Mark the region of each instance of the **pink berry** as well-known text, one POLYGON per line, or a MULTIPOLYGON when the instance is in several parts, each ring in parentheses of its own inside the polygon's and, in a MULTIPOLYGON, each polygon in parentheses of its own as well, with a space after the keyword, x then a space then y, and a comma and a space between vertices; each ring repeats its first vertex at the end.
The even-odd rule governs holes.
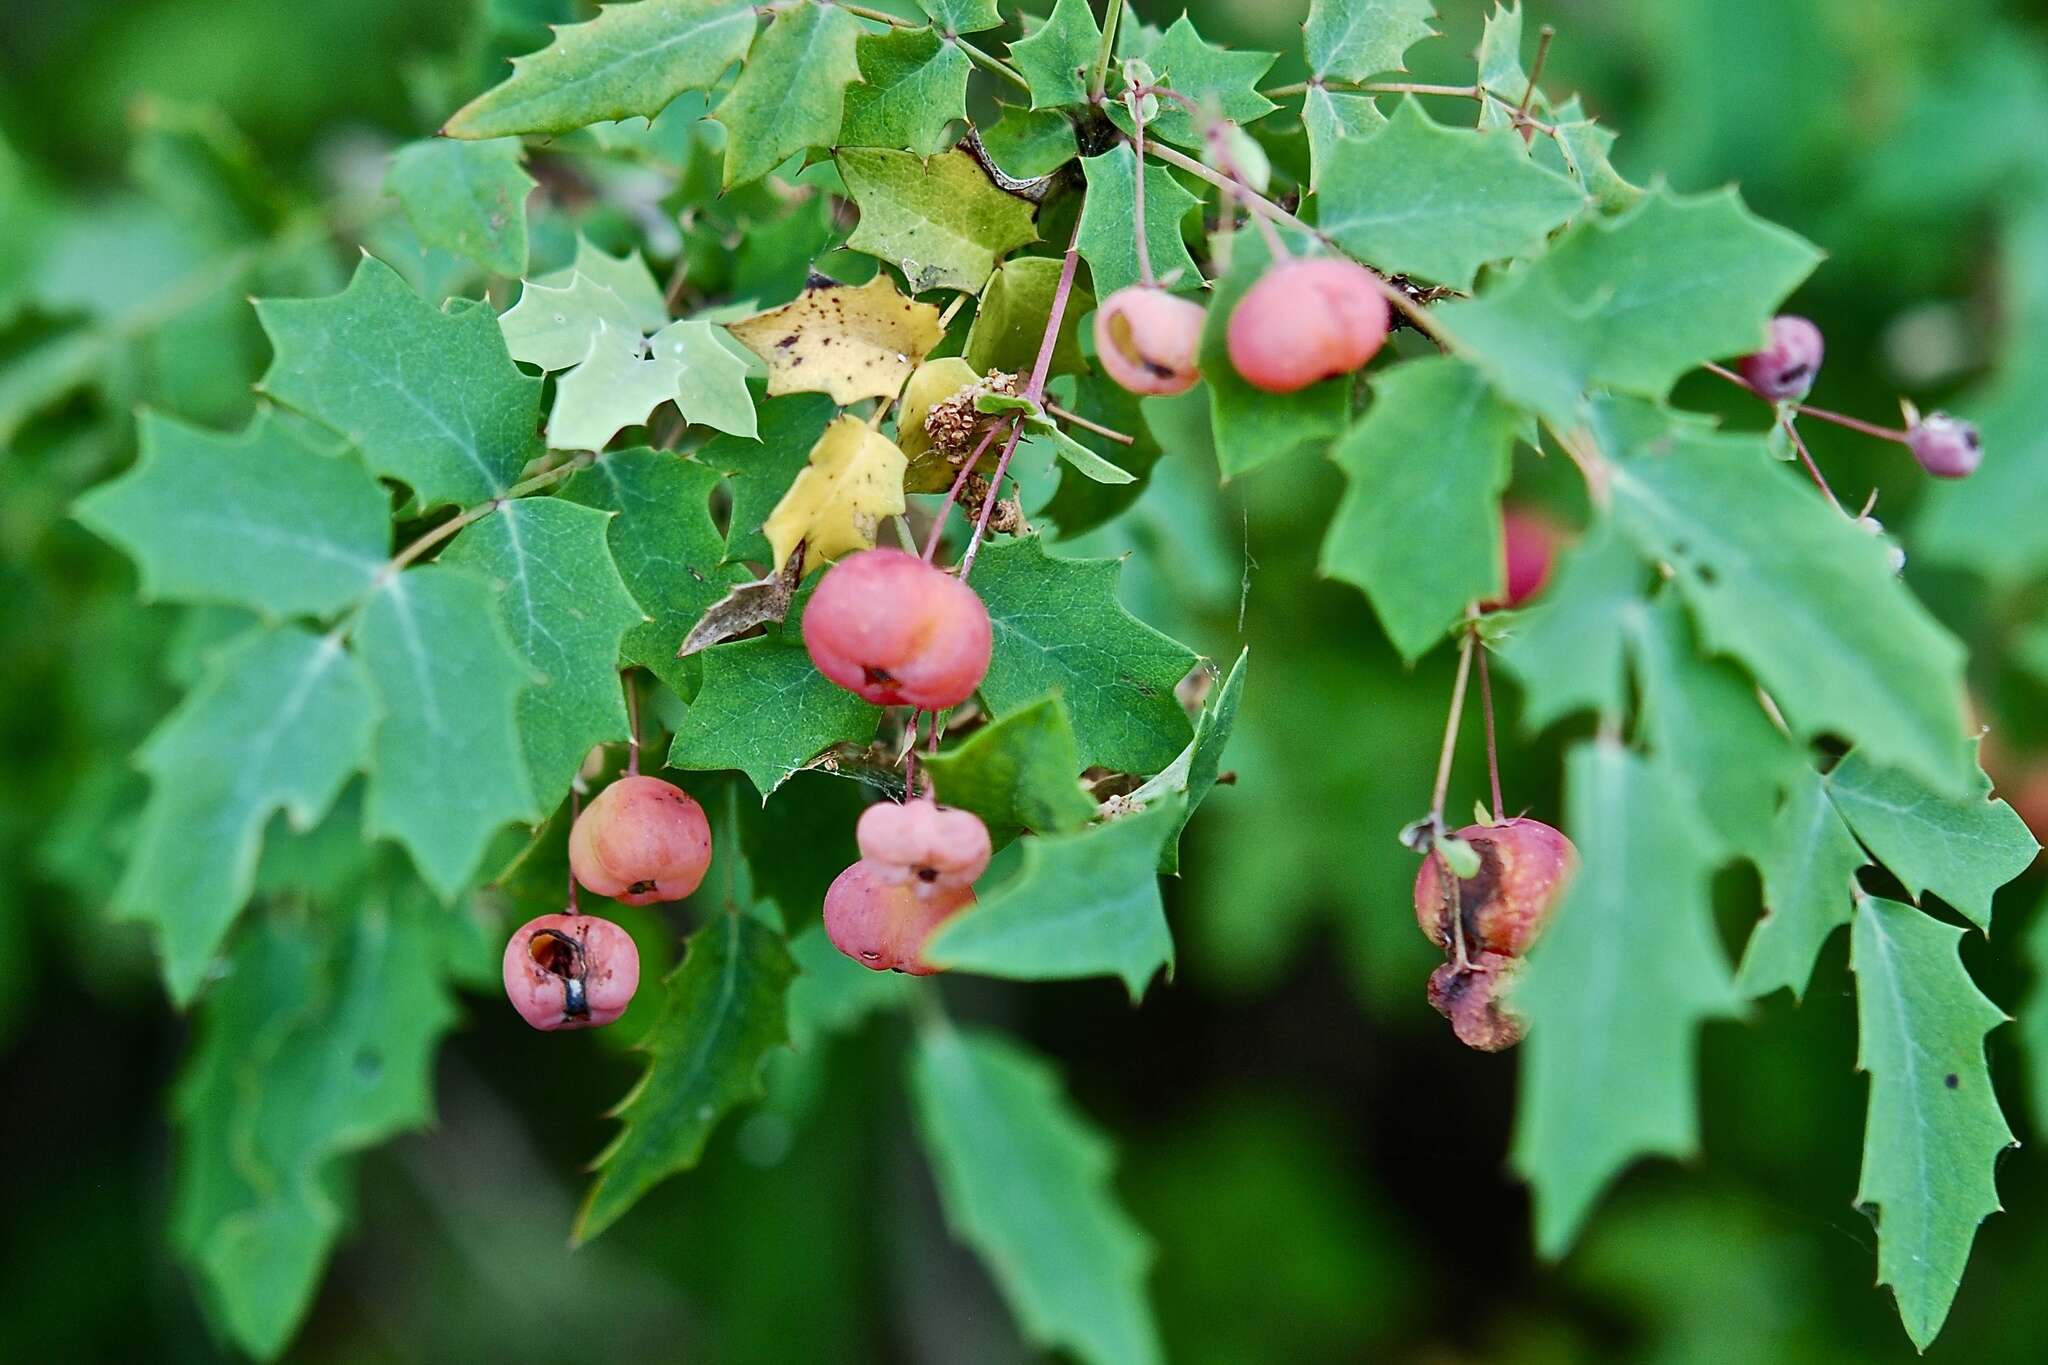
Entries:
POLYGON ((886 867, 863 857, 839 875, 825 894, 823 916, 827 936, 842 953, 869 969, 897 971, 912 975, 929 975, 940 969, 923 961, 922 949, 941 924, 976 902, 971 886, 918 886, 886 867))
POLYGON ((632 906, 679 900, 691 894, 702 883, 711 859, 711 837, 707 819, 697 801, 674 785, 649 776, 626 776, 606 787, 583 811, 572 828, 569 841, 570 866, 577 882, 593 893, 632 906))
POLYGON ((973 694, 987 672, 993 638, 987 610, 978 595, 960 580, 901 550, 877 547, 842 558, 824 575, 802 617, 802 634, 813 663, 826 677, 878 706, 905 705, 934 711, 954 706, 973 694))
POLYGON ((980 818, 965 810, 937 806, 932 800, 919 798, 899 804, 886 801, 869 806, 858 820, 857 838, 863 861, 873 865, 879 878, 911 884, 920 894, 970 885, 986 868, 992 854, 990 836, 980 818))
MULTIPOLYGON (((1455 880, 1456 904, 1468 953, 1483 951, 1518 957, 1535 941, 1561 897, 1578 858, 1573 844, 1559 831, 1543 822, 1523 817, 1492 825, 1471 825, 1454 833, 1479 853, 1480 869, 1474 877, 1455 880)), ((1455 947, 1451 921, 1454 901, 1445 895, 1440 879, 1442 858, 1434 855, 1425 858, 1413 888, 1417 921, 1431 941, 1447 951, 1455 947)))
POLYGON ((1094 336, 1097 354, 1110 378, 1129 392, 1150 395, 1173 395, 1189 389, 1199 378, 1198 355, 1206 314, 1200 305, 1153 286, 1129 286, 1114 292, 1099 306, 1094 318, 1094 336))
POLYGON ((1744 357, 1739 366, 1741 375, 1758 394, 1775 402, 1803 399, 1812 387, 1824 356, 1824 341, 1819 328, 1807 318, 1782 313, 1771 321, 1769 344, 1764 349, 1744 357))
POLYGON ((1914 422, 1908 434, 1908 446, 1917 462, 1930 474, 1943 478, 1963 478, 1974 472, 1983 460, 1981 438, 1975 424, 1943 412, 1933 412, 1914 422))
POLYGON ((1541 590, 1550 575, 1557 537, 1555 530, 1544 520, 1528 512, 1510 508, 1503 511, 1502 534, 1506 572, 1506 585, 1503 597, 1481 604, 1489 609, 1519 607, 1541 590))
POLYGON ((1390 312, 1371 272, 1353 262, 1332 256, 1287 261, 1269 270, 1239 301, 1228 323, 1228 349, 1234 367, 1250 385, 1269 392, 1288 393, 1362 367, 1378 350, 1388 334, 1390 312))
POLYGON ((534 1028, 546 1031, 602 1027, 623 1015, 637 989, 640 971, 637 947, 628 933, 618 925, 602 918, 563 913, 542 915, 522 926, 508 942, 502 962, 506 993, 519 1014, 534 1028))
POLYGON ((1433 1007, 1450 1020, 1455 1035, 1469 1047, 1486 1052, 1502 1051, 1518 1043, 1526 1033, 1526 1022, 1508 1007, 1503 996, 1521 965, 1518 959, 1482 950, 1461 971, 1454 962, 1446 962, 1433 971, 1428 984, 1428 997, 1433 1007))

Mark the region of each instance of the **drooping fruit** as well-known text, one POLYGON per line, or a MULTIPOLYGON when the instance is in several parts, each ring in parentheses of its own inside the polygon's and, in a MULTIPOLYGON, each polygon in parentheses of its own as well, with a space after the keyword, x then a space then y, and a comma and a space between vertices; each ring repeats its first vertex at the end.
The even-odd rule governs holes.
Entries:
POLYGON ((1468 1046, 1480 1051, 1497 1052, 1515 1045, 1525 1036, 1526 1022, 1508 1006, 1505 997, 1508 986, 1521 966, 1520 959, 1490 952, 1481 952, 1462 970, 1453 962, 1446 962, 1433 971, 1428 981, 1428 999, 1433 1006, 1451 1022, 1454 1034, 1468 1046))
POLYGON ((869 806, 858 820, 856 835, 863 860, 875 866, 877 877, 909 884, 921 894, 969 886, 986 868, 991 856, 991 839, 983 822, 970 811, 938 806, 931 799, 917 798, 900 804, 886 801, 869 806))
POLYGON ((697 889, 707 872, 712 852, 709 824, 697 801, 669 782, 643 775, 622 777, 600 792, 581 813, 569 834, 569 862, 577 882, 592 893, 628 904, 642 905, 683 899, 697 889))
POLYGON ((878 548, 858 552, 839 561, 824 575, 802 617, 802 635, 811 659, 824 676, 875 704, 937 710, 956 705, 974 693, 988 670, 993 636, 987 611, 977 593, 957 578, 900 549, 878 548))
POLYGON ((1518 957, 1535 941, 1561 897, 1577 859, 1575 848, 1561 832, 1542 822, 1521 816, 1495 825, 1471 825, 1455 832, 1455 836, 1470 845, 1481 860, 1476 876, 1445 881, 1442 857, 1426 857, 1415 881, 1414 900, 1418 923, 1432 942, 1449 952, 1455 948, 1451 915, 1459 914, 1468 956, 1482 951, 1518 957))
POLYGON ((1183 392, 1199 380, 1198 355, 1206 315, 1201 305, 1154 286, 1133 285, 1115 291, 1096 309, 1093 326, 1096 351, 1107 376, 1129 392, 1150 395, 1171 395, 1183 392))
POLYGON ((1917 419, 1909 429, 1907 444, 1916 461, 1932 476, 1954 479, 1967 477, 1980 466, 1983 454, 1980 432, 1973 423, 1943 412, 1933 412, 1917 419))
POLYGON ((1248 383, 1267 392, 1288 393, 1362 367, 1385 342, 1390 322, 1389 308, 1372 273, 1354 262, 1332 256, 1290 260, 1274 266, 1243 295, 1229 319, 1227 338, 1231 363, 1248 383))
POLYGON ((1741 376, 1758 394, 1775 402, 1803 399, 1810 390, 1818 373, 1824 354, 1824 341, 1820 329, 1808 319, 1798 315, 1782 314, 1773 318, 1770 329, 1770 340, 1765 348, 1742 358, 1739 365, 1741 376))
POLYGON ((970 886, 921 886, 864 857, 841 873, 826 892, 823 909, 824 928, 835 947, 851 959, 873 970, 893 970, 912 975, 929 975, 940 969, 924 961, 921 951, 939 926, 976 901, 970 886))
POLYGON ((559 913, 539 916, 522 926, 509 940, 502 960, 505 990, 516 1011, 533 1027, 545 1031, 602 1027, 623 1014, 637 990, 640 970, 637 948, 629 934, 617 924, 599 917, 559 913))

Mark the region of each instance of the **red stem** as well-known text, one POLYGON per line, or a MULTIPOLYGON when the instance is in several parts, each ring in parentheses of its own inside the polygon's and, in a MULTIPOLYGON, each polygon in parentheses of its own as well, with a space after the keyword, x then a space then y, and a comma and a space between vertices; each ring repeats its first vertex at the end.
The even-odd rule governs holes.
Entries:
POLYGON ((1492 800, 1493 818, 1497 822, 1505 818, 1496 739, 1495 718, 1488 661, 1488 652, 1483 642, 1477 645, 1478 665, 1487 758, 1492 800))
MULTIPOLYGON (((1802 403, 1791 404, 1792 410, 1800 415, 1813 417, 1877 439, 1905 445, 1911 439, 1908 432, 1875 424, 1838 412, 1802 403)), ((1747 391, 1766 402, 1772 401, 1759 392, 1738 373, 1716 363, 1706 362, 1702 368, 1747 391)))
POLYGON ((970 456, 965 460, 933 522, 922 557, 927 564, 933 561, 948 518, 957 501, 967 479, 1001 427, 1001 422, 992 424, 970 456))
POLYGON ((1822 473, 1796 428, 1795 422, 1791 414, 1785 414, 1780 418, 1780 423, 1809 474, 1832 506, 1844 516, 1848 515, 1822 473))
POLYGON ((984 499, 968 546, 960 562, 959 574, 963 583, 968 576, 983 541, 986 529, 999 494, 1001 481, 1021 436, 1023 425, 1020 420, 1013 423, 992 478, 988 492, 984 499))

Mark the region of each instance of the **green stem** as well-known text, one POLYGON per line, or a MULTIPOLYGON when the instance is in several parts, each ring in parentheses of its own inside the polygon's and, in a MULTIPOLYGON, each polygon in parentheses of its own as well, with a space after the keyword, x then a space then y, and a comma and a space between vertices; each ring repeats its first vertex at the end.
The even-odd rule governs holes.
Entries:
POLYGON ((1090 102, 1100 101, 1106 88, 1108 67, 1113 55, 1116 35, 1124 5, 1124 0, 1109 0, 1097 55, 1093 66, 1089 89, 1090 102))

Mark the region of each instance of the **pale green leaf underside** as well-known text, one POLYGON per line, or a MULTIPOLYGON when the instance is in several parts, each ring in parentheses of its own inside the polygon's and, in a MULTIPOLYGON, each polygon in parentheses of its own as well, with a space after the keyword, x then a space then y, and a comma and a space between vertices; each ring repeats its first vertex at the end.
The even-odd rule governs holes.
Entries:
POLYGON ((1362 137, 1384 126, 1387 121, 1371 95, 1331 90, 1313 85, 1305 94, 1302 118, 1309 146, 1310 170, 1309 188, 1312 194, 1321 188, 1334 156, 1345 139, 1362 137))
POLYGON ((1835 929, 1849 922, 1856 887, 1852 878, 1868 860, 1836 810, 1821 776, 1808 767, 1790 781, 1787 796, 1773 823, 1770 838, 1759 862, 1765 911, 1745 948, 1737 978, 1738 989, 1749 998, 1760 998, 1781 987, 1803 996, 1820 950, 1835 929))
POLYGON ((1405 70, 1405 52, 1414 44, 1433 35, 1431 21, 1435 14, 1431 0, 1311 0, 1305 28, 1305 53, 1311 73, 1320 80, 1363 81, 1378 73, 1405 70))

